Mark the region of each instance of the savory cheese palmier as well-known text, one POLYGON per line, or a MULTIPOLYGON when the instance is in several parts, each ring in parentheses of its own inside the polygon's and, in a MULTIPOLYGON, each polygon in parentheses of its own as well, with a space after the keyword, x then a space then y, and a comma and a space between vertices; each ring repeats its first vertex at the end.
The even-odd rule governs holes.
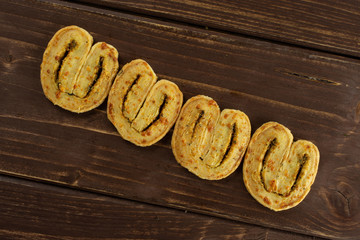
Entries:
POLYGON ((56 105, 70 111, 79 113, 88 111, 95 108, 101 104, 108 95, 112 82, 118 70, 118 52, 114 47, 104 42, 100 42, 92 46, 93 40, 92 36, 85 30, 76 26, 69 26, 59 30, 50 41, 44 53, 41 68, 41 82, 44 93, 47 98, 56 105))
POLYGON ((218 105, 212 98, 200 95, 189 99, 183 107, 175 127, 172 138, 172 149, 176 159, 181 165, 199 177, 204 179, 213 180, 223 179, 235 171, 239 165, 244 154, 250 139, 251 127, 250 122, 246 114, 238 110, 228 109, 224 109, 221 113, 218 105))
POLYGON ((173 125, 177 118, 181 108, 183 100, 183 96, 177 85, 167 80, 161 80, 156 82, 157 78, 156 75, 148 63, 140 59, 132 61, 124 66, 117 76, 111 89, 109 94, 107 110, 108 117, 123 138, 139 146, 149 146, 163 138, 173 125))
POLYGON ((243 177, 245 185, 250 194, 261 204, 275 211, 285 210, 293 207, 299 204, 306 196, 309 192, 317 173, 320 155, 318 149, 313 143, 303 140, 299 140, 293 143, 293 137, 289 129, 279 123, 273 122, 269 122, 264 124, 256 130, 250 141, 247 152, 244 159, 243 170, 243 177))

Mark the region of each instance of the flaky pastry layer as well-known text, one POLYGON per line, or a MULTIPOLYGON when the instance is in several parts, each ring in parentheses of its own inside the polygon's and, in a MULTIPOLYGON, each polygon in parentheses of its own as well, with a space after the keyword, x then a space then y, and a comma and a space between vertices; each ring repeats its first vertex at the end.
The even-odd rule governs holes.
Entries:
POLYGON ((313 143, 305 140, 299 140, 293 143, 293 137, 289 129, 279 123, 273 122, 269 122, 264 124, 256 130, 250 141, 243 165, 243 179, 248 192, 261 204, 275 211, 285 210, 293 207, 299 204, 306 196, 309 192, 317 173, 320 156, 318 149, 313 143))
POLYGON ((140 59, 132 61, 124 66, 117 76, 111 89, 109 94, 107 110, 108 118, 113 124, 123 138, 139 146, 149 146, 155 143, 165 136, 175 122, 182 106, 183 98, 182 93, 176 84, 167 80, 161 80, 157 81, 157 77, 148 63, 140 59))
POLYGON ((184 105, 175 126, 172 138, 172 150, 177 161, 191 172, 201 178, 209 180, 218 180, 226 177, 235 171, 238 167, 244 154, 250 139, 251 126, 247 115, 239 110, 225 109, 220 113, 220 108, 214 100, 206 96, 200 95, 190 98, 184 105))
POLYGON ((70 111, 80 113, 88 111, 93 109, 100 105, 108 95, 112 82, 118 70, 118 52, 114 47, 104 42, 99 42, 92 46, 93 40, 92 36, 85 30, 76 26, 69 26, 58 30, 50 41, 43 55, 40 74, 42 87, 45 95, 52 103, 70 111))

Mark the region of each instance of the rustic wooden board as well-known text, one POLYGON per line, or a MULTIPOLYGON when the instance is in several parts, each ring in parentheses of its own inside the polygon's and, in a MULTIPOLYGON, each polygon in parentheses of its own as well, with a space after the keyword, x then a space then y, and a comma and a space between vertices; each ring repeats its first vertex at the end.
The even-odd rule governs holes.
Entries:
POLYGON ((276 1, 262 0, 255 0, 239 1, 235 0, 227 1, 220 1, 208 0, 204 1, 160 0, 155 1, 151 0, 141 0, 137 1, 125 0, 77 0, 80 2, 94 4, 99 7, 104 6, 122 10, 132 11, 147 15, 156 16, 222 30, 255 36, 272 40, 291 43, 338 53, 360 57, 360 30, 359 26, 360 18, 360 0, 354 0, 340 1, 320 0, 313 1, 301 0, 294 1, 290 0, 280 0, 276 1))
POLYGON ((6 177, 0 175, 0 203, 1 207, 0 218, 0 239, 34 239, 38 240, 63 239, 186 239, 271 239, 315 240, 320 239, 308 236, 270 229, 232 221, 171 209, 98 195, 29 181, 6 177))
POLYGON ((87 190, 174 208, 182 209, 283 230, 336 239, 356 239, 360 234, 360 198, 358 184, 360 180, 360 166, 358 160, 360 145, 360 81, 360 61, 353 59, 228 34, 111 11, 62 2, 20 1, 0 3, 1 13, 0 51, 1 55, 0 70, 0 101, 3 105, 0 109, 0 173, 57 183, 87 190), (42 93, 39 77, 41 58, 48 41, 59 28, 72 24, 79 25, 92 33, 96 41, 107 41, 119 50, 121 65, 135 58, 146 59, 159 75, 178 84, 186 99, 197 94, 205 94, 214 98, 222 108, 240 109, 249 115, 254 130, 266 121, 274 120, 282 123, 291 129, 295 137, 313 141, 320 148, 321 158, 318 175, 309 196, 296 208, 278 213, 273 212, 259 205, 247 192, 242 181, 241 168, 228 178, 214 182, 200 180, 177 164, 172 154, 170 146, 171 131, 162 141, 152 147, 140 148, 122 140, 106 117, 105 106, 85 114, 73 114, 52 105, 42 93))

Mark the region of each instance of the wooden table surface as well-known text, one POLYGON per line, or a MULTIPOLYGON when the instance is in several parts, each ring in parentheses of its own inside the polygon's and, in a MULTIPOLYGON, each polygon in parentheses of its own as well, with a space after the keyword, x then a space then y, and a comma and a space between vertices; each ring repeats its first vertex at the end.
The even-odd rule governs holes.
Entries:
POLYGON ((47 0, 12 0, 0 1, 0 239, 302 239, 360 239, 360 1, 301 0, 257 1, 191 1, 169 0, 163 1, 93 0, 69 1, 47 0), (45 98, 40 85, 40 67, 42 56, 48 42, 56 31, 67 25, 77 25, 89 31, 96 41, 105 41, 118 49, 120 66, 134 59, 141 58, 147 61, 159 76, 175 82, 183 92, 185 101, 196 94, 204 94, 216 100, 221 108, 239 109, 249 116, 253 131, 267 121, 277 121, 291 129, 295 139, 308 139, 318 146, 321 156, 318 174, 309 194, 301 204, 289 210, 274 212, 257 203, 246 190, 242 178, 242 166, 227 178, 217 181, 201 180, 180 166, 173 157, 170 144, 172 129, 161 141, 150 147, 142 148, 123 140, 106 117, 106 102, 96 109, 82 114, 72 113, 55 106, 45 98))

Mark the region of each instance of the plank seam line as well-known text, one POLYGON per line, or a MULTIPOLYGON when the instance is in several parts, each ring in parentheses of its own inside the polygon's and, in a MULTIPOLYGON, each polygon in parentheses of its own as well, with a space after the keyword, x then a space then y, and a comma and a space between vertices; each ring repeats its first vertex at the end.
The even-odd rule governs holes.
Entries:
MULTIPOLYGON (((208 30, 216 33, 220 33, 232 35, 249 39, 251 39, 289 47, 294 47, 307 50, 314 51, 326 54, 336 55, 342 57, 344 57, 356 60, 360 60, 360 57, 353 55, 339 52, 335 51, 327 50, 315 47, 301 45, 298 43, 282 41, 244 33, 230 31, 217 28, 209 28, 209 26, 192 23, 188 21, 181 21, 163 17, 154 16, 146 13, 142 13, 137 11, 133 11, 123 8, 119 8, 111 7, 93 3, 74 3, 69 0, 62 0, 62 4, 56 0, 51 1, 62 6, 79 10, 85 11, 90 13, 102 15, 110 17, 118 17, 114 14, 109 13, 111 12, 116 13, 122 13, 139 17, 151 19, 169 23, 176 24, 183 26, 188 26, 193 27, 197 29, 208 30), (99 12, 95 9, 100 9, 105 12, 99 12)), ((349 52, 350 50, 343 48, 337 48, 349 52)), ((46 3, 49 3, 44 0, 36 0, 46 3)), ((318 45, 325 45, 323 44, 315 44, 318 45)))
MULTIPOLYGON (((115 131, 111 132, 112 131, 107 131, 94 128, 88 128, 81 126, 77 125, 73 125, 66 123, 53 122, 51 121, 31 118, 27 118, 27 119, 17 116, 15 116, 7 114, 0 114, 0 118, 7 118, 20 120, 27 121, 31 121, 39 123, 50 124, 60 126, 58 125, 65 127, 76 128, 84 130, 91 131, 98 133, 110 135, 118 137, 122 139, 123 140, 119 134, 115 131)), ((169 146, 158 142, 153 145, 157 146, 165 148, 170 149, 172 148, 169 146)))
POLYGON ((99 197, 99 196, 107 198, 116 201, 120 200, 140 204, 147 205, 153 207, 165 209, 173 211, 183 212, 191 214, 198 215, 210 218, 216 218, 221 220, 228 221, 237 222, 249 225, 253 225, 266 228, 266 233, 271 229, 276 231, 285 232, 292 234, 298 234, 303 236, 316 237, 325 237, 318 234, 318 236, 305 234, 301 232, 294 232, 269 226, 262 225, 254 223, 249 223, 242 220, 236 219, 230 215, 226 215, 220 216, 219 214, 209 215, 204 212, 206 211, 197 211, 189 210, 184 206, 171 204, 163 205, 159 203, 146 202, 139 200, 130 198, 126 198, 122 196, 112 194, 107 192, 94 189, 83 188, 69 185, 64 183, 37 177, 28 177, 17 174, 12 172, 0 171, 0 177, 0 181, 5 181, 1 178, 9 178, 8 182, 12 181, 9 179, 13 179, 18 182, 23 182, 17 184, 26 186, 30 187, 34 187, 34 185, 43 185, 49 187, 53 187, 67 191, 66 193, 67 195, 69 191, 74 192, 78 192, 99 197))

